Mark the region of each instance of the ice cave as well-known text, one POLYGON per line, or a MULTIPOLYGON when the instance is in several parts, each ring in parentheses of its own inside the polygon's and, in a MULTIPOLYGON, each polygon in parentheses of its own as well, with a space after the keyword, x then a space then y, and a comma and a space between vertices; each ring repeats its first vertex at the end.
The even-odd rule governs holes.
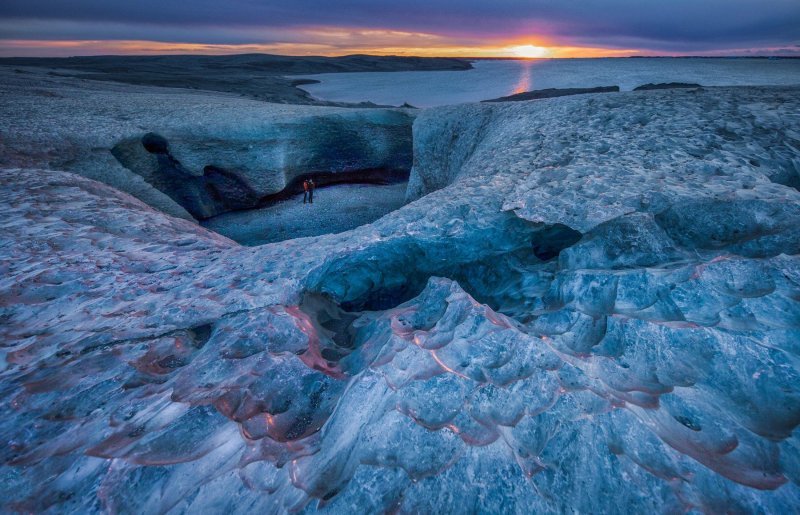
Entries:
POLYGON ((2 93, 15 102, 0 105, 3 156, 0 171, 0 436, 0 511, 35 513, 433 513, 788 513, 800 507, 800 91, 795 87, 694 88, 589 94, 524 102, 478 103, 418 110, 278 105, 239 97, 3 72, 2 93), (344 190, 319 188, 319 197, 364 186, 382 201, 362 222, 321 232, 303 214, 279 236, 254 211, 297 199, 299 181, 312 172, 344 190))

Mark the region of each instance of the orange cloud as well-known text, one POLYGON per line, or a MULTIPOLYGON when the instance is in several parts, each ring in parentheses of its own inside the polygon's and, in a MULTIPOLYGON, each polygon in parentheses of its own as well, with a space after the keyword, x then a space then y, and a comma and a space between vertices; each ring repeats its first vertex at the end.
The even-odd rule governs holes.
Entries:
POLYGON ((287 44, 240 44, 234 45, 194 43, 176 43, 129 40, 62 40, 58 41, 42 40, 0 40, 0 55, 8 56, 31 55, 60 56, 83 55, 116 55, 203 54, 218 55, 248 53, 274 53, 292 55, 330 55, 330 47, 326 45, 293 43, 287 44))
MULTIPOLYGON (((378 46, 365 43, 353 44, 345 34, 326 34, 329 43, 210 44, 200 43, 180 43, 128 40, 0 40, 0 56, 31 56, 35 55, 58 56, 119 54, 125 55, 172 54, 210 54, 217 55, 243 53, 268 53, 290 55, 313 55, 334 56, 355 54, 462 57, 550 58, 593 57, 614 57, 636 55, 641 51, 633 49, 613 49, 551 45, 514 42, 485 46, 469 45, 461 46, 434 36, 416 40, 417 45, 396 45, 385 32, 380 32, 377 39, 383 39, 378 46)), ((410 35, 405 35, 400 39, 413 39, 410 35)))

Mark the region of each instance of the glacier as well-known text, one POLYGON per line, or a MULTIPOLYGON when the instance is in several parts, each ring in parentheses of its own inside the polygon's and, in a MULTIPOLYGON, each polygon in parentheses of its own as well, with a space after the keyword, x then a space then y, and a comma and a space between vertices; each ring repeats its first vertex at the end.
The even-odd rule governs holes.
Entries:
POLYGON ((414 109, 369 109, 273 104, 222 93, 96 82, 28 68, 15 73, 5 67, 0 72, 0 127, 4 128, 0 144, 0 168, 42 168, 68 171, 100 181, 132 195, 168 214, 188 219, 205 219, 230 211, 254 208, 260 201, 293 190, 302 192, 301 182, 312 171, 318 183, 407 174, 412 164, 411 128, 414 117, 414 109))
POLYGON ((413 121, 414 158, 405 207, 351 231, 248 248, 88 177, 40 166, 6 166, 0 173, 1 412, 0 505, 4 511, 76 513, 97 512, 251 513, 447 512, 792 512, 800 507, 800 362, 800 87, 738 87, 615 93, 510 103, 460 105, 424 110, 413 121))

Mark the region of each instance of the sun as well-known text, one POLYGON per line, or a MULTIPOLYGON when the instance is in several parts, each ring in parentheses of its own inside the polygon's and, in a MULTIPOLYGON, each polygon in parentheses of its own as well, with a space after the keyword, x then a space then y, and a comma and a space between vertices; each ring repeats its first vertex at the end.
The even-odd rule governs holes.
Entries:
POLYGON ((548 48, 527 44, 528 45, 523 45, 508 47, 508 51, 515 57, 528 58, 541 58, 550 56, 550 51, 548 48))

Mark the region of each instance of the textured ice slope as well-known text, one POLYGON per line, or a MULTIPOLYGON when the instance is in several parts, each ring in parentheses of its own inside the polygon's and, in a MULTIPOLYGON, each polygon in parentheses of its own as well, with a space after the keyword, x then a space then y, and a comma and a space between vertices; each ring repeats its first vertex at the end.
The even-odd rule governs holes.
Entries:
POLYGON ((800 496, 800 377, 800 193, 794 187, 800 148, 800 89, 777 88, 650 92, 439 109, 422 114, 415 127, 415 196, 431 193, 370 225, 346 233, 245 248, 181 220, 166 217, 125 194, 78 176, 53 171, 7 170, 0 175, 3 346, 0 493, 5 510, 233 512, 330 511, 479 512, 786 512, 797 509, 800 496))
POLYGON ((109 184, 175 216, 203 219, 231 210, 252 208, 264 197, 280 192, 305 174, 335 174, 378 175, 410 169, 412 111, 395 109, 357 109, 274 104, 236 97, 230 94, 105 83, 47 74, 39 70, 17 73, 5 65, 0 69, 0 167, 50 168, 69 171, 109 184))

